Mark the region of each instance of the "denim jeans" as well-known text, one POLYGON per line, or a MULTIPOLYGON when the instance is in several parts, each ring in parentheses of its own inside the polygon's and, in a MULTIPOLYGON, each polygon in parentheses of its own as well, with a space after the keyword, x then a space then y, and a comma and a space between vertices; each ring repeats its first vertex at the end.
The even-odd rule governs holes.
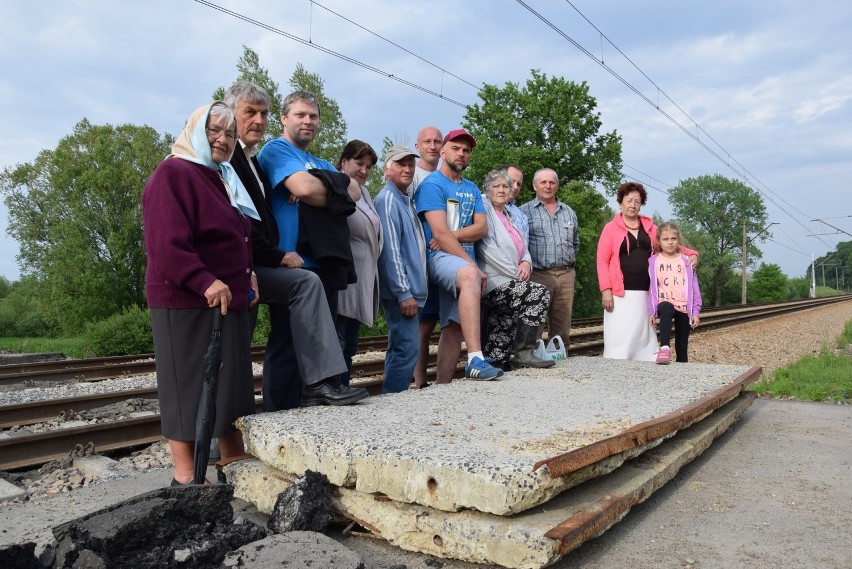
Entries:
POLYGON ((337 376, 342 385, 349 385, 351 377, 352 365, 352 358, 357 352, 361 323, 359 320, 343 316, 337 314, 335 325, 338 338, 347 368, 347 371, 337 376))
POLYGON ((388 328, 388 348, 386 353, 384 377, 382 393, 394 393, 403 391, 409 388, 419 353, 419 317, 403 317, 398 304, 395 300, 381 299, 383 309, 388 328))

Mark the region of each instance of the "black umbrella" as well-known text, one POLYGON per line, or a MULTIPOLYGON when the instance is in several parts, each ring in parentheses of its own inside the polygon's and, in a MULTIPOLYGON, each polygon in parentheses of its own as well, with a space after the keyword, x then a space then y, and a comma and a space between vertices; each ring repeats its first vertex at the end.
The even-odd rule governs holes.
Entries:
POLYGON ((204 376, 196 421, 196 426, 194 456, 194 484, 204 484, 209 457, 211 440, 216 414, 216 398, 218 377, 221 366, 221 338, 222 320, 221 307, 214 307, 214 313, 212 330, 207 350, 203 358, 204 364, 204 376))

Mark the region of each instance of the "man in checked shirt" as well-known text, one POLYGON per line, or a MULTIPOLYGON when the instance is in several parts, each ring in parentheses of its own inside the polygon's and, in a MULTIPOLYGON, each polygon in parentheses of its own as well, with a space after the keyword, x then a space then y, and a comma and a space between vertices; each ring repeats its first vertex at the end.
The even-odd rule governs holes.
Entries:
POLYGON ((533 270, 530 280, 544 285, 550 293, 552 300, 548 314, 547 328, 549 338, 559 335, 567 348, 569 341, 576 272, 574 268, 579 244, 578 222, 576 214, 568 205, 555 198, 559 185, 557 172, 548 168, 543 168, 534 173, 533 187, 537 197, 520 207, 529 222, 529 249, 533 265, 533 270))

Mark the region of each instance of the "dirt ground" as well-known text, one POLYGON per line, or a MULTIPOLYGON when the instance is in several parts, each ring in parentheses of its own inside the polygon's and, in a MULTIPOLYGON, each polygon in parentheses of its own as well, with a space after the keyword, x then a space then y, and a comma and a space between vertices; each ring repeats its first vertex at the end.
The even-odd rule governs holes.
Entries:
MULTIPOLYGON (((852 406, 758 399, 735 425, 715 441, 705 453, 603 535, 581 546, 552 566, 560 569, 629 567, 638 568, 852 568, 852 406)), ((169 470, 160 470, 99 484, 31 502, 0 504, 0 544, 16 543, 48 535, 49 527, 168 483, 169 470)), ((361 555, 367 569, 419 569, 423 568, 470 569, 486 567, 406 552, 379 541, 331 535, 361 555)))

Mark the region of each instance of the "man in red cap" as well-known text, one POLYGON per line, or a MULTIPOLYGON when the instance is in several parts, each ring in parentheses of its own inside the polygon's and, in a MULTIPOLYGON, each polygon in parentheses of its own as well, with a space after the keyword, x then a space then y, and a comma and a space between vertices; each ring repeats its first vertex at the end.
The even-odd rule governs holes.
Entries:
POLYGON ((487 279, 475 262, 474 243, 487 234, 487 223, 480 188, 460 175, 470 162, 472 149, 476 146, 476 140, 464 128, 449 131, 443 140, 441 166, 421 183, 415 197, 416 210, 422 222, 427 246, 427 265, 428 279, 438 287, 440 317, 442 330, 439 351, 450 357, 442 357, 441 361, 449 363, 438 367, 438 383, 450 383, 461 350, 460 341, 464 339, 468 352, 468 363, 465 370, 466 377, 479 380, 490 380, 501 376, 503 371, 491 365, 482 355, 480 332, 480 301, 487 279))

